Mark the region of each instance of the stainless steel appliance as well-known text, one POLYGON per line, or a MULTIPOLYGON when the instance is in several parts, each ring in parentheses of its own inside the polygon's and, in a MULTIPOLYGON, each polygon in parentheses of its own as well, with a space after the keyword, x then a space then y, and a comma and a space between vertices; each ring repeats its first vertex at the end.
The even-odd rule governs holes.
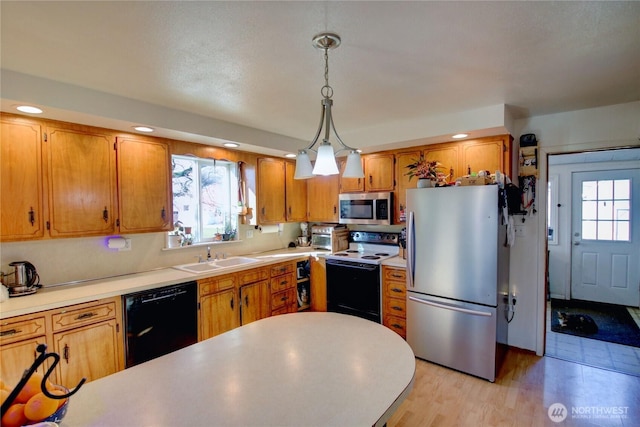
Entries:
POLYGON ((389 233, 352 231, 350 235, 349 249, 333 253, 326 256, 327 292, 327 309, 331 312, 336 312, 358 316, 378 323, 382 322, 381 309, 381 272, 380 266, 383 260, 397 256, 399 251, 398 242, 398 233, 389 233))
POLYGON ((483 378, 494 382, 507 340, 507 323, 503 300, 508 295, 509 265, 509 249, 505 246, 506 226, 503 225, 498 203, 502 196, 497 185, 415 189, 407 189, 407 340, 417 357, 483 378))
POLYGON ((124 295, 126 339, 126 364, 127 368, 169 353, 197 342, 197 283, 193 281, 176 285, 124 295))
POLYGON ((318 224, 311 227, 311 245, 313 249, 320 249, 335 252, 342 250, 347 249, 349 245, 349 231, 344 225, 330 224, 318 224))
POLYGON ((9 266, 14 267, 13 277, 13 281, 9 281, 5 284, 9 291, 9 296, 13 297, 32 294, 35 293, 40 286, 40 278, 34 265, 27 261, 16 261, 10 263, 9 266))
POLYGON ((390 225, 392 222, 392 214, 393 208, 392 197, 392 193, 388 192, 379 192, 375 193, 343 193, 339 195, 339 224, 385 225, 390 225))

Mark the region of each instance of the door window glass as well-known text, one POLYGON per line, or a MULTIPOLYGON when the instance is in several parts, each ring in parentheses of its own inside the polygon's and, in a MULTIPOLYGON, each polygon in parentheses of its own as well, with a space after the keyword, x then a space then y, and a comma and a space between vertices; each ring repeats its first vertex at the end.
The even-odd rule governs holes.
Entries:
POLYGON ((630 241, 630 183, 629 179, 622 180, 610 180, 582 181, 582 238, 593 240, 630 241))

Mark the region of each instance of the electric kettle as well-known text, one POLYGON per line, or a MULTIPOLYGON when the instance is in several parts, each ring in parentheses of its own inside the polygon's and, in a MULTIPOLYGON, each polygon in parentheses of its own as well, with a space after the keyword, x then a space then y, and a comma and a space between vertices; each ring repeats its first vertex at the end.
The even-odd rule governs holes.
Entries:
POLYGON ((35 289, 40 286, 39 281, 39 277, 35 268, 34 265, 26 261, 14 261, 9 264, 9 266, 14 267, 14 282, 6 284, 8 286, 10 295, 13 294, 17 295, 25 293, 31 293, 35 292, 35 289))

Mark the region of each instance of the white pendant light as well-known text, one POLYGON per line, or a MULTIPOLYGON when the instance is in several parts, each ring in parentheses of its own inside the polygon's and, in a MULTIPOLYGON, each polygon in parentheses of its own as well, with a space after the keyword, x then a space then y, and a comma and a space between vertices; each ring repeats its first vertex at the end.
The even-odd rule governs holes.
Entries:
POLYGON ((313 38, 314 47, 324 50, 325 68, 325 84, 321 89, 321 94, 323 95, 321 117, 319 126, 314 138, 305 149, 299 150, 296 162, 295 179, 305 179, 317 175, 334 175, 339 173, 335 158, 335 155, 343 151, 348 150, 347 164, 343 176, 351 178, 360 178, 364 177, 360 155, 356 149, 348 146, 343 142, 336 131, 331 112, 333 90, 328 81, 328 50, 338 47, 342 41, 337 34, 329 33, 320 33, 313 38), (331 131, 342 148, 334 153, 330 140, 331 131), (316 162, 313 170, 309 173, 310 167, 309 150, 317 153, 316 162), (324 126, 324 137, 317 150, 312 149, 319 141, 324 126))
POLYGON ((304 150, 299 150, 296 160, 296 166, 295 170, 294 179, 305 179, 313 177, 312 169, 313 169, 308 153, 304 150))

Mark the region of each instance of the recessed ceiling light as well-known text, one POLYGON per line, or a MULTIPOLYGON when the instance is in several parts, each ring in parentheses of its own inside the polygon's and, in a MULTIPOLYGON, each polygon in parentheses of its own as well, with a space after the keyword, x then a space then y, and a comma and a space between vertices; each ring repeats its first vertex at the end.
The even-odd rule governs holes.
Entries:
POLYGON ((146 133, 154 132, 154 129, 150 127, 144 126, 136 126, 133 128, 137 131, 142 132, 148 132, 146 133))
POLYGON ((288 153, 284 156, 287 158, 295 158, 296 156, 297 155, 292 153, 288 153))
POLYGON ((23 105, 16 107, 17 110, 26 113, 35 114, 39 114, 43 113, 43 110, 37 107, 26 105, 23 105))
POLYGON ((235 148, 239 147, 239 144, 230 142, 229 142, 222 144, 226 147, 231 148, 235 148))
POLYGON ((459 139, 464 138, 468 136, 468 134, 462 133, 458 133, 460 134, 456 134, 452 136, 452 138, 457 139, 459 139))

